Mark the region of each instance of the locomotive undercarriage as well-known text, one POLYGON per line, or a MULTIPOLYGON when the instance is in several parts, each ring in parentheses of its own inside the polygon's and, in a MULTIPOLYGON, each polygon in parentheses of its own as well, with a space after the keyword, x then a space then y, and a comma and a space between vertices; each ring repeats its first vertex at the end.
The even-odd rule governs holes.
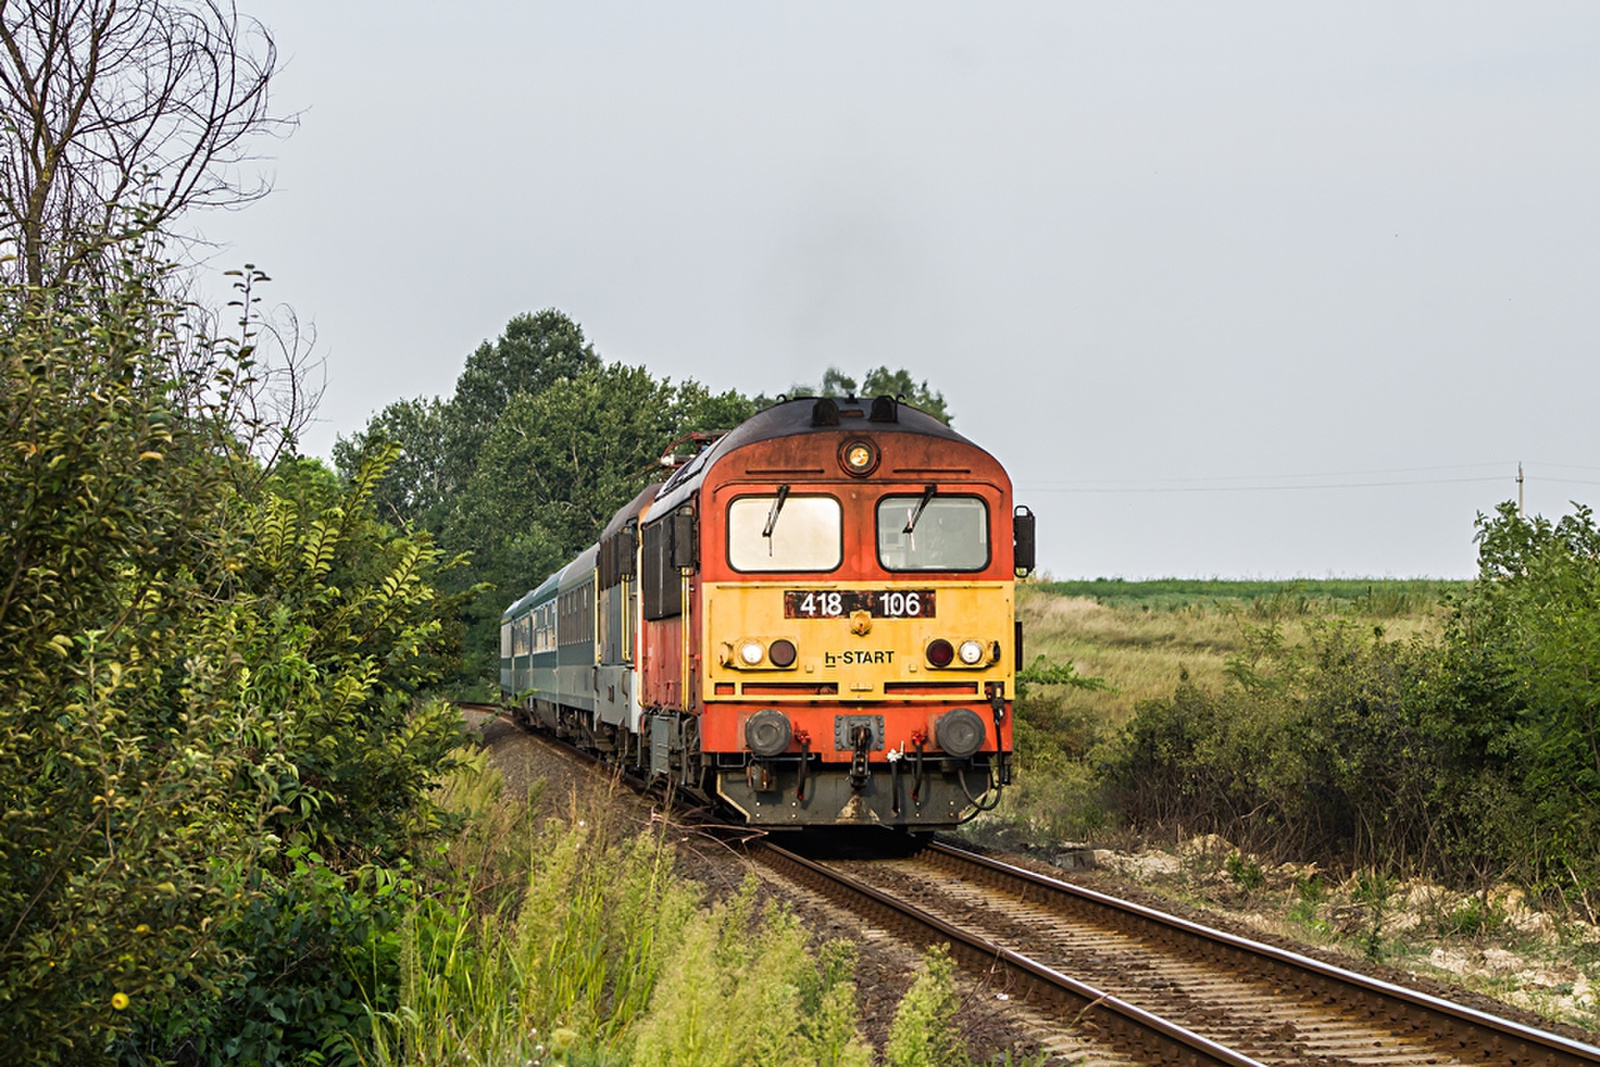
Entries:
POLYGON ((948 827, 965 820, 975 810, 990 810, 999 797, 999 786, 1010 775, 1008 766, 986 753, 963 759, 928 758, 919 775, 909 760, 887 761, 860 766, 791 756, 750 760, 736 754, 720 757, 715 773, 717 794, 753 824, 768 827, 826 825, 876 825, 911 829, 948 827))
POLYGON ((915 830, 949 827, 995 805, 1001 788, 1010 782, 1009 753, 981 753, 961 759, 938 755, 872 761, 865 741, 850 763, 826 761, 815 755, 761 758, 745 753, 704 753, 701 749, 698 716, 669 711, 646 712, 637 733, 600 721, 595 712, 531 698, 512 710, 517 724, 547 732, 645 778, 664 782, 706 804, 721 802, 738 811, 750 824, 772 828, 841 825, 881 826, 915 830))

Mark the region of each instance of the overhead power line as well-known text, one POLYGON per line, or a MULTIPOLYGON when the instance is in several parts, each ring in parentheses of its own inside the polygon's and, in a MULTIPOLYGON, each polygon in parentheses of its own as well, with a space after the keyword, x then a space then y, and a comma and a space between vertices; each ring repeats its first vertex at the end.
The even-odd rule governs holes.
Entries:
MULTIPOLYGON (((1133 480, 1147 484, 1174 484, 1199 482, 1262 481, 1309 478, 1337 478, 1459 470, 1503 469, 1506 465, 1500 462, 1372 469, 1250 475, 1218 475, 1194 477, 1174 477, 1139 479, 1133 480)), ((1130 480, 1121 478, 1105 479, 1073 479, 1066 481, 1043 481, 1031 484, 1044 486, 1055 485, 1075 486, 1101 484, 1124 485, 1130 480)))
POLYGON ((1320 490, 1502 482, 1507 480, 1505 476, 1354 482, 1246 485, 1211 485, 1207 486, 1175 485, 1161 486, 1111 485, 1084 483, 1021 483, 1017 489, 1028 492, 1106 494, 1217 493, 1320 490))
MULTIPOLYGON (((1514 481, 1521 485, 1523 465, 1498 462, 1267 475, 1223 475, 1134 479, 1114 478, 1030 481, 1017 484, 1020 491, 1043 493, 1105 494, 1226 493, 1334 490, 1462 484, 1487 484, 1514 481), (1456 477, 1400 479, 1381 476, 1456 471, 1482 471, 1490 469, 1515 472, 1456 477), (1360 478, 1355 481, 1327 481, 1342 478, 1360 478)), ((1600 480, 1538 475, 1539 484, 1597 486, 1600 480)), ((1600 472, 1600 466, 1553 463, 1526 464, 1529 468, 1600 472)))

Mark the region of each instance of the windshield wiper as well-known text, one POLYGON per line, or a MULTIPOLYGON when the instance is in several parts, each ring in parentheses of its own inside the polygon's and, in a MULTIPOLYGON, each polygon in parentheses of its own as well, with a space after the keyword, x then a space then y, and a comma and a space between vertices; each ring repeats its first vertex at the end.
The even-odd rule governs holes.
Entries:
POLYGON ((780 485, 778 491, 762 532, 764 538, 771 538, 780 513, 790 492, 790 485, 780 485))
POLYGON ((934 484, 929 484, 925 486, 923 495, 914 512, 910 517, 902 533, 908 535, 913 534, 916 525, 926 507, 936 494, 938 487, 934 484))

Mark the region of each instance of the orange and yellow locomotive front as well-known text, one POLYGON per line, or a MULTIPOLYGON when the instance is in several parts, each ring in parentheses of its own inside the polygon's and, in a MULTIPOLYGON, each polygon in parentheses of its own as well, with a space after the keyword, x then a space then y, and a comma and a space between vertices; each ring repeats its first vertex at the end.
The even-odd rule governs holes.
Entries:
POLYGON ((1011 487, 1003 468, 986 453, 949 430, 849 425, 848 410, 841 426, 758 441, 730 452, 709 473, 700 493, 702 564, 696 639, 702 750, 710 761, 717 793, 755 824, 794 826, 869 822, 924 830, 953 824, 994 800, 1009 777, 1016 656, 1011 487))

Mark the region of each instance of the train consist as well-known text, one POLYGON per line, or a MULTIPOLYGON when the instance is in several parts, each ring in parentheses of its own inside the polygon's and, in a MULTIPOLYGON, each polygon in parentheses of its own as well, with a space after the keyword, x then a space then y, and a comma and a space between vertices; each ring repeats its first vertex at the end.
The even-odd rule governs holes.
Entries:
POLYGON ((1034 565, 1034 516, 1013 504, 1010 480, 996 459, 931 416, 885 396, 874 400, 798 398, 779 402, 717 439, 620 510, 591 547, 505 610, 501 625, 501 690, 520 723, 554 732, 642 775, 659 777, 705 802, 723 804, 751 824, 772 828, 879 824, 921 833, 948 827, 994 805, 1011 776, 1013 693, 1023 644, 1014 609, 1014 578, 1034 565))

